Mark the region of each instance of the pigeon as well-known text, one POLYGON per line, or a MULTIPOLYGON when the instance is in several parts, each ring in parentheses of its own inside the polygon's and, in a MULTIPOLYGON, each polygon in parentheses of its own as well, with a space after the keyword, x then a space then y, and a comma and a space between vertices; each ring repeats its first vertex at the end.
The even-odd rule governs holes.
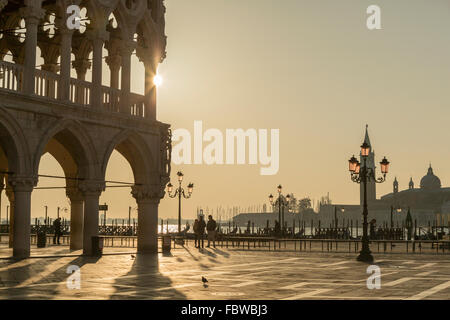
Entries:
POLYGON ((203 284, 205 284, 209 281, 204 277, 202 276, 202 280, 203 284))
POLYGON ((134 259, 135 257, 135 255, 131 255, 131 258, 134 259))

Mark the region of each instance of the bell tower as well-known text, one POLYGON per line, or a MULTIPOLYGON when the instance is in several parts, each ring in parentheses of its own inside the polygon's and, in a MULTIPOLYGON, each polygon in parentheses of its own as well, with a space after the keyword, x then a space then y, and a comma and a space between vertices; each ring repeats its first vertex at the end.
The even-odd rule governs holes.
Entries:
POLYGON ((414 189, 414 183, 412 178, 411 176, 409 184, 409 188, 410 190, 414 189))
MULTIPOLYGON (((366 125, 365 137, 364 142, 368 144, 370 147, 369 151, 369 155, 367 156, 366 163, 368 169, 370 170, 371 169, 375 171, 376 167, 375 166, 375 154, 372 146, 370 140, 368 132, 368 125, 366 125)), ((367 182, 367 198, 368 202, 372 202, 376 200, 376 183, 373 179, 369 179, 367 182)), ((362 182, 360 185, 360 205, 363 205, 364 199, 364 188, 362 182)), ((360 152, 360 158, 361 166, 363 166, 364 159, 363 158, 360 152)))
POLYGON ((393 192, 394 194, 398 193, 399 185, 397 178, 395 176, 395 179, 393 183, 393 192))

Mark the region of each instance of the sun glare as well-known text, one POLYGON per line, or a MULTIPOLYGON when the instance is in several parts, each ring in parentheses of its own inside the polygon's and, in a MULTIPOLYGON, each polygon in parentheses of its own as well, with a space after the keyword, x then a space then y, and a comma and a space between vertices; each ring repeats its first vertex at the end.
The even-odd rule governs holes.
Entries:
POLYGON ((163 81, 162 77, 160 75, 156 75, 153 79, 154 84, 158 87, 160 87, 162 85, 163 81))

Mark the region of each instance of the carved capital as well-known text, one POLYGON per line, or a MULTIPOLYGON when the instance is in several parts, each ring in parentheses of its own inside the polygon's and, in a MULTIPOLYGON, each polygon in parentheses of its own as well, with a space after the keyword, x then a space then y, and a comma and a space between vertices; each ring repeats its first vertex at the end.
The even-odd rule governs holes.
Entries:
POLYGON ((165 187, 158 184, 156 185, 148 185, 136 186, 132 186, 132 191, 131 193, 138 203, 142 201, 153 201, 151 202, 159 203, 160 199, 164 197, 165 193, 164 188, 165 187))
POLYGON ((120 55, 123 57, 131 56, 131 55, 136 48, 137 47, 137 43, 134 41, 130 41, 130 40, 128 41, 122 41, 122 45, 119 48, 120 55))
POLYGON ((85 74, 90 67, 91 67, 91 63, 89 60, 85 59, 77 59, 79 60, 74 60, 72 63, 73 68, 75 69, 78 74, 85 74))
POLYGON ((66 195, 70 200, 71 201, 82 201, 84 198, 83 194, 79 188, 77 187, 68 187, 66 190, 66 195))
POLYGON ((40 20, 44 18, 45 14, 45 10, 39 7, 35 6, 28 6, 20 8, 20 13, 21 15, 25 20, 27 24, 38 24, 40 20))
POLYGON ((37 186, 38 178, 36 177, 22 176, 18 176, 14 175, 8 178, 8 183, 11 187, 14 192, 31 192, 36 184, 37 186))
POLYGON ((100 195, 105 189, 105 183, 101 181, 83 181, 78 184, 79 189, 83 195, 84 196, 100 196, 100 195))
POLYGON ((120 69, 121 65, 121 56, 117 54, 115 55, 108 55, 105 59, 106 64, 112 69, 120 69))

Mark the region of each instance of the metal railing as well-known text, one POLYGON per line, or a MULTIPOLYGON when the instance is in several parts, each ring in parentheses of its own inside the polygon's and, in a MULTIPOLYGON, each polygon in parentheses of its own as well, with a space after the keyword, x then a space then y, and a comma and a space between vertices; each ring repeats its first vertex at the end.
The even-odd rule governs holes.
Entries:
MULTIPOLYGON (((231 250, 258 250, 296 252, 337 253, 357 253, 361 248, 361 241, 357 240, 315 239, 281 239, 269 237, 253 237, 221 236, 216 239, 216 248, 225 248, 231 250)), ((388 253, 399 254, 450 254, 450 240, 370 240, 370 247, 373 253, 388 254, 388 253)), ((125 248, 137 248, 137 236, 99 236, 104 239, 103 242, 104 247, 125 248)), ((172 236, 173 245, 174 249, 183 247, 178 243, 182 240, 185 248, 194 247, 194 240, 189 238, 184 237, 172 236)), ((64 235, 60 237, 60 244, 68 246, 70 243, 70 235, 64 235)), ((47 245, 53 245, 53 234, 46 234, 47 245)), ((7 243, 9 236, 6 234, 0 234, 0 242, 7 243)), ((31 234, 31 245, 37 245, 37 234, 31 234)), ((160 241, 163 235, 159 234, 158 238, 160 241)), ((208 239, 204 239, 206 245, 208 239)))

